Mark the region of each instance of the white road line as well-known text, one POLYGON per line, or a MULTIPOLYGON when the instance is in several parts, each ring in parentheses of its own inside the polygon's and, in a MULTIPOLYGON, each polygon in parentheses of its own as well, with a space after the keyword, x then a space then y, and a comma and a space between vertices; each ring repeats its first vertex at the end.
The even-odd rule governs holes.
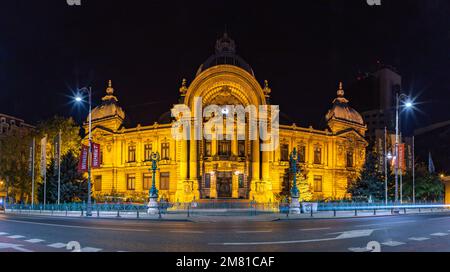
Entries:
POLYGON ((389 242, 380 243, 383 245, 393 247, 403 245, 406 243, 395 241, 387 241, 389 242))
POLYGON ((6 235, 10 234, 5 232, 0 232, 0 236, 6 235))
POLYGON ((434 233, 429 235, 434 236, 436 236, 440 237, 450 235, 447 233, 434 233))
POLYGON ((356 247, 352 248, 348 248, 349 251, 356 252, 370 252, 371 250, 364 247, 360 248, 356 247))
POLYGON ((236 233, 246 234, 247 233, 269 233, 273 231, 271 230, 256 230, 252 231, 236 231, 236 233))
POLYGON ((25 240, 26 242, 33 243, 38 243, 43 242, 46 240, 38 239, 28 239, 30 240, 25 240))
POLYGON ((16 239, 26 238, 24 237, 26 236, 18 235, 10 235, 12 236, 7 236, 7 238, 16 239))
POLYGON ((358 225, 355 227, 364 227, 369 226, 386 225, 398 224, 413 223, 417 221, 414 220, 408 220, 404 221, 389 222, 383 223, 378 223, 368 224, 358 225))
POLYGON ((51 244, 47 245, 49 247, 56 248, 60 249, 58 248, 63 248, 67 246, 67 244, 61 243, 53 243, 55 244, 51 244))
POLYGON ((85 247, 81 249, 81 252, 98 252, 102 250, 102 249, 90 247, 85 247))
POLYGON ((423 237, 412 237, 407 239, 410 239, 408 240, 417 241, 423 241, 428 240, 431 238, 423 237))
POLYGON ((322 228, 310 228, 298 229, 301 231, 313 231, 324 230, 328 230, 332 228, 328 227, 324 227, 322 228))
POLYGON ((172 230, 168 232, 175 233, 194 233, 196 234, 201 233, 205 233, 202 231, 195 231, 179 230, 172 230))

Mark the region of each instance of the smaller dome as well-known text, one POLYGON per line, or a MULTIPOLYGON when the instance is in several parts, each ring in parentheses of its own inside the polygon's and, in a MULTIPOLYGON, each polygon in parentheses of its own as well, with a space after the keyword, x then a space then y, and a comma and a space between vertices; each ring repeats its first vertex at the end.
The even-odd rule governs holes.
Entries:
POLYGON ((344 92, 342 83, 341 81, 339 85, 339 89, 337 92, 337 98, 333 100, 333 105, 332 109, 330 109, 326 115, 326 121, 330 121, 332 119, 336 119, 350 122, 361 125, 365 125, 362 116, 358 112, 348 105, 349 101, 344 97, 344 92))
POLYGON ((106 90, 106 94, 102 99, 102 105, 98 106, 92 110, 92 121, 102 119, 109 117, 113 117, 117 116, 124 120, 125 116, 125 113, 121 107, 117 104, 118 100, 114 95, 114 90, 112 87, 112 82, 113 81, 109 80, 107 89, 106 90))

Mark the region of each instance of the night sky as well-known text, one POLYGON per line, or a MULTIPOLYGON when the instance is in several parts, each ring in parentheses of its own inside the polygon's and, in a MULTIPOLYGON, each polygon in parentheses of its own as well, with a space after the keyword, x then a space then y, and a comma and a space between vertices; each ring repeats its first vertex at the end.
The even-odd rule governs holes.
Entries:
MULTIPOLYGON (((87 112, 70 104, 71 89, 88 85, 93 86, 95 104, 100 103, 108 78, 112 80, 120 104, 133 121, 151 124, 177 101, 181 78, 186 77, 191 83, 200 64, 214 52, 215 41, 226 29, 237 45, 237 53, 251 65, 259 82, 269 80, 272 90, 272 104, 279 104, 282 111, 301 125, 318 127, 336 95, 338 81, 344 81, 344 86, 354 81, 358 72, 368 71, 378 61, 395 66, 403 77, 403 90, 418 97, 420 111, 410 118, 416 127, 450 119, 450 0, 382 0, 382 6, 374 7, 366 5, 366 0, 248 1, 198 1, 82 0, 81 7, 69 7, 64 0, 0 0, 0 112, 20 117, 31 123, 56 115, 73 116, 79 122, 87 112)), ((354 109, 358 109, 358 101, 348 97, 354 109)))

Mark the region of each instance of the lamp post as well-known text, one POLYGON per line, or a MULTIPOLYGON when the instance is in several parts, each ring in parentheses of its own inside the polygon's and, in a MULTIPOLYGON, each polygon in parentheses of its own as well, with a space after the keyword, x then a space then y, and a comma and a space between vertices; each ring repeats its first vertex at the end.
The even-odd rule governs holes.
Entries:
MULTIPOLYGON (((91 190, 91 172, 92 140, 92 88, 90 88, 84 87, 78 90, 79 93, 83 93, 83 92, 88 94, 89 115, 88 134, 89 147, 88 150, 88 198, 87 205, 86 216, 92 216, 91 190)), ((84 99, 80 96, 78 94, 75 98, 76 103, 77 102, 82 102, 83 100, 84 99)))
MULTIPOLYGON (((406 94, 397 92, 396 97, 396 120, 395 131, 396 129, 395 138, 395 191, 395 207, 396 205, 397 207, 399 198, 398 194, 399 192, 398 183, 399 175, 398 177, 399 163, 399 159, 400 161, 399 154, 399 115, 400 101, 403 100, 405 101, 404 107, 409 108, 413 107, 413 105, 409 98, 406 94)), ((398 210, 395 211, 398 212, 398 210)))
POLYGON ((155 214, 159 214, 158 201, 158 191, 155 184, 156 184, 155 178, 156 176, 156 172, 158 168, 157 164, 160 160, 160 156, 158 152, 153 152, 151 156, 152 166, 151 171, 152 169, 152 184, 151 188, 149 192, 149 200, 147 213, 155 215, 155 214))
POLYGON ((300 193, 297 186, 297 173, 298 171, 297 166, 297 162, 299 161, 298 154, 296 148, 294 148, 293 151, 290 156, 290 169, 293 174, 293 183, 291 191, 291 201, 290 206, 289 213, 294 214, 300 214, 300 208, 299 197, 300 193))

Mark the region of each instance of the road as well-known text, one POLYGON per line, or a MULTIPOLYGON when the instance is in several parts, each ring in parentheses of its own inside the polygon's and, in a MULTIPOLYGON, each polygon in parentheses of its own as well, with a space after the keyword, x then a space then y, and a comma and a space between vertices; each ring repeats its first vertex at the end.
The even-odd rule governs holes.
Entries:
POLYGON ((72 249, 77 249, 77 242, 81 251, 94 252, 102 251, 109 252, 154 252, 158 251, 169 252, 231 252, 358 252, 367 251, 367 244, 372 241, 379 243, 381 252, 390 251, 406 252, 417 251, 450 251, 450 211, 442 213, 356 218, 284 220, 263 222, 235 221, 216 220, 212 218, 209 222, 129 220, 86 218, 63 218, 20 216, 4 214, 0 215, 0 252, 9 251, 39 252, 44 251, 68 251, 66 244, 74 240, 72 249))

